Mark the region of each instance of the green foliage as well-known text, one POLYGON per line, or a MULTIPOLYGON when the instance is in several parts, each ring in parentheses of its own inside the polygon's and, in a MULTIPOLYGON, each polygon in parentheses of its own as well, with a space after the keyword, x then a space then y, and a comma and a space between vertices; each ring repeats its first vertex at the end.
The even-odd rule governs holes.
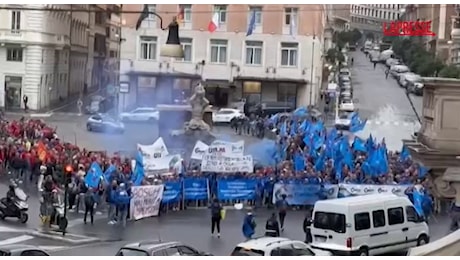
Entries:
POLYGON ((336 61, 342 62, 345 60, 344 56, 341 51, 337 48, 329 48, 326 54, 326 59, 329 63, 334 64, 335 64, 336 61))
POLYGON ((335 32, 333 36, 333 42, 336 43, 337 47, 341 50, 347 43, 351 45, 352 45, 356 44, 362 37, 362 33, 357 29, 355 29, 351 31, 347 31, 335 32))
POLYGON ((451 78, 460 78, 460 71, 458 67, 454 65, 448 65, 450 66, 445 66, 440 70, 439 75, 440 77, 451 78))
POLYGON ((375 38, 373 33, 372 32, 368 32, 367 34, 366 32, 366 39, 373 40, 375 39, 373 38, 375 38))
POLYGON ((445 66, 441 60, 435 58, 434 54, 426 50, 420 42, 410 38, 395 37, 392 41, 392 48, 394 52, 397 57, 402 59, 409 67, 412 71, 420 75, 425 77, 430 76, 437 76, 439 72, 443 70, 445 66))

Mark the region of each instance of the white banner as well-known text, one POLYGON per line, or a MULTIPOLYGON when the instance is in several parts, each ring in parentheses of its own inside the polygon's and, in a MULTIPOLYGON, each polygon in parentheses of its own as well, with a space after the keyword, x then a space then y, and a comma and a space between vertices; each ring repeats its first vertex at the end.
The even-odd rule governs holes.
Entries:
POLYGON ((137 145, 138 149, 139 150, 140 150, 143 156, 144 160, 154 158, 161 158, 166 156, 169 154, 166 146, 162 137, 160 137, 151 145, 143 145, 139 144, 137 145))
POLYGON ((233 142, 229 142, 216 140, 209 146, 206 154, 209 155, 231 157, 242 157, 244 154, 244 141, 233 142))
POLYGON ((132 187, 132 197, 130 203, 130 216, 135 220, 154 216, 158 216, 161 202, 162 200, 164 188, 163 185, 150 185, 148 186, 136 186, 132 187))
POLYGON ((377 185, 355 184, 339 184, 339 197, 343 197, 363 195, 373 194, 386 193, 392 193, 400 196, 405 195, 405 191, 411 186, 409 185, 377 185))
POLYGON ((155 172, 162 171, 167 171, 172 167, 176 167, 177 163, 181 160, 181 155, 169 155, 162 157, 158 158, 146 157, 143 158, 144 168, 145 172, 152 171, 157 171, 155 172))
POLYGON ((253 172, 253 159, 251 155, 244 155, 239 157, 231 156, 233 157, 228 157, 217 155, 211 155, 207 154, 203 156, 201 167, 201 171, 206 172, 228 173, 241 172, 253 172))
POLYGON ((191 159, 198 160, 200 160, 201 161, 203 157, 207 152, 209 148, 210 147, 206 144, 200 141, 197 141, 194 147, 191 155, 191 159))

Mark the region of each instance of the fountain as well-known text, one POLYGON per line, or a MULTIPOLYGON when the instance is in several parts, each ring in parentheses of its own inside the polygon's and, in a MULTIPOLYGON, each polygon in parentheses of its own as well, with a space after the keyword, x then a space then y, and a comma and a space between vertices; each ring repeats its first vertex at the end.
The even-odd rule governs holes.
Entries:
POLYGON ((209 102, 205 97, 205 88, 200 82, 194 87, 194 91, 189 100, 189 104, 185 105, 157 105, 160 115, 158 124, 159 130, 159 136, 162 136, 168 148, 184 150, 188 152, 192 150, 196 142, 199 140, 205 143, 209 144, 216 139, 211 132, 212 120, 212 112, 209 106, 209 102))
MULTIPOLYGON (((415 139, 407 140, 402 140, 409 150, 413 159, 422 163, 427 167, 431 169, 430 174, 433 195, 439 200, 451 199, 455 199, 456 204, 460 206, 460 118, 458 114, 460 110, 460 80, 448 78, 424 78, 423 109, 422 126, 415 139)), ((435 210, 440 211, 440 206, 435 210)))

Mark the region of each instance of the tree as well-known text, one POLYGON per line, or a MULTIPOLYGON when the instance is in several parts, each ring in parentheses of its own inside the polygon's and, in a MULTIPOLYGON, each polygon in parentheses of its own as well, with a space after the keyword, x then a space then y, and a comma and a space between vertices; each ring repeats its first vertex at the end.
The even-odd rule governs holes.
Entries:
POLYGON ((448 65, 450 66, 444 66, 440 71, 438 75, 441 77, 450 78, 460 78, 460 70, 457 66, 453 65, 448 65))
POLYGON ((353 44, 354 44, 361 40, 362 36, 363 36, 361 32, 357 29, 356 28, 354 29, 350 32, 351 36, 352 37, 350 37, 353 44))
POLYGON ((367 34, 366 32, 366 39, 370 40, 374 40, 374 38, 375 38, 373 33, 372 32, 368 32, 367 34))
POLYGON ((331 48, 327 50, 326 56, 326 60, 330 63, 335 63, 335 62, 337 58, 337 54, 336 56, 337 50, 335 48, 331 48))

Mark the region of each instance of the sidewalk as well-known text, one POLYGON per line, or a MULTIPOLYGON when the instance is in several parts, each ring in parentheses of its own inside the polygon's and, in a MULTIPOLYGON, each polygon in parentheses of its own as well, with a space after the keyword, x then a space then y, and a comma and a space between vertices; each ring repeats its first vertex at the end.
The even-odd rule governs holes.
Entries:
MULTIPOLYGON (((25 113, 24 109, 10 109, 5 111, 5 115, 21 115, 26 117, 30 117, 30 115, 41 115, 45 117, 64 108, 75 104, 75 109, 77 101, 80 97, 80 92, 72 94, 64 100, 60 101, 55 101, 47 107, 37 110, 29 110, 28 113, 25 113)), ((84 105, 89 102, 90 98, 96 94, 103 93, 105 89, 90 88, 87 94, 82 97, 83 103, 84 105)))

